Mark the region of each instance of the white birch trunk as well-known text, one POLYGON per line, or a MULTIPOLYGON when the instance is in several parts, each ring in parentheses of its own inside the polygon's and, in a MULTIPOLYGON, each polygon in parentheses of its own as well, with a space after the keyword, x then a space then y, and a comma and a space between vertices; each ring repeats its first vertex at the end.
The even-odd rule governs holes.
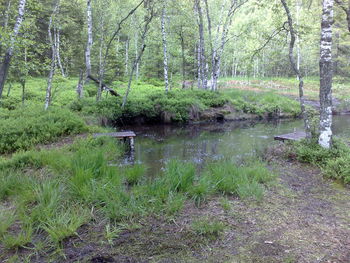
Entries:
POLYGON ((128 38, 125 44, 125 76, 128 76, 129 74, 129 38, 128 38))
POLYGON ((16 40, 22 23, 24 18, 25 10, 26 0, 20 0, 19 3, 18 10, 18 14, 14 28, 13 33, 10 40, 10 44, 6 52, 2 63, 0 67, 0 100, 1 98, 4 87, 7 77, 11 61, 16 40))
POLYGON ((55 43, 56 49, 56 54, 58 67, 60 68, 61 73, 62 77, 66 78, 66 75, 64 71, 64 69, 62 65, 60 53, 60 29, 55 29, 55 39, 56 45, 55 43))
POLYGON ((48 35, 49 41, 51 48, 51 64, 48 79, 47 87, 46 91, 45 104, 45 109, 46 111, 49 107, 51 103, 51 97, 52 83, 55 72, 56 64, 56 52, 55 43, 53 39, 51 30, 53 22, 53 18, 56 13, 58 6, 58 1, 54 9, 54 11, 50 18, 48 29, 48 35))
POLYGON ((163 57, 164 71, 164 76, 165 88, 165 92, 168 93, 169 89, 168 67, 168 61, 167 42, 166 23, 166 0, 163 0, 163 5, 161 23, 162 38, 163 46, 163 53, 164 59, 163 57))
POLYGON ((91 0, 87 0, 87 36, 88 36, 86 49, 85 56, 86 68, 86 72, 87 76, 91 75, 91 69, 92 71, 91 62, 91 51, 93 43, 93 28, 92 13, 91 0))
POLYGON ((332 77, 333 73, 332 64, 332 34, 333 12, 334 0, 323 0, 322 6, 323 6, 321 29, 320 54, 320 122, 320 129, 319 144, 324 148, 330 148, 332 144, 332 137, 333 135, 331 125, 332 127, 332 77))

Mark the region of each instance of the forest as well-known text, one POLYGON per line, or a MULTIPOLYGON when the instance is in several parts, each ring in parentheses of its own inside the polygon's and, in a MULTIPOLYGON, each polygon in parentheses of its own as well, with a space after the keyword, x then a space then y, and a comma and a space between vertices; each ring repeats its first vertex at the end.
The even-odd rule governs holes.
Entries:
POLYGON ((271 263, 350 262, 350 0, 0 0, 0 262, 262 262, 271 263))

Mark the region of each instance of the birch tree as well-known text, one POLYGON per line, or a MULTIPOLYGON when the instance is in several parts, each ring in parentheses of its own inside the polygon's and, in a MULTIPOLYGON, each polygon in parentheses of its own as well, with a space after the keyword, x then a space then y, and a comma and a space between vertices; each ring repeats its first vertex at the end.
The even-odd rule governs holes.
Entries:
POLYGON ((91 51, 93 43, 93 26, 92 13, 91 0, 87 0, 87 43, 85 54, 86 72, 87 76, 91 75, 91 51))
POLYGON ((168 61, 167 42, 166 23, 166 7, 167 9, 166 1, 168 0, 163 0, 162 14, 161 23, 162 39, 163 47, 163 51, 164 59, 163 57, 164 71, 165 90, 166 93, 168 93, 169 87, 168 68, 168 61))
POLYGON ((24 18, 25 12, 25 10, 26 0, 20 0, 19 2, 18 11, 18 15, 15 23, 13 32, 10 40, 10 44, 5 53, 2 63, 0 67, 0 99, 1 99, 4 87, 7 77, 15 45, 16 40, 22 23, 24 18))
POLYGON ((220 14, 219 21, 216 32, 215 40, 213 39, 212 32, 211 18, 210 15, 208 1, 204 0, 205 2, 207 18, 210 44, 211 50, 211 82, 210 80, 211 85, 210 89, 214 91, 217 90, 217 85, 220 74, 221 61, 227 40, 230 25, 231 25, 233 17, 235 13, 241 6, 247 2, 247 0, 232 0, 230 1, 228 10, 224 18, 224 12, 226 5, 226 0, 223 1, 220 14))
POLYGON ((319 144, 324 148, 330 148, 332 144, 332 100, 332 77, 333 73, 332 64, 332 34, 333 12, 334 0, 323 0, 322 5, 321 37, 320 46, 320 95, 320 129, 319 144))
POLYGON ((296 40, 297 33, 294 28, 292 16, 290 12, 289 8, 285 0, 281 0, 281 2, 283 6, 288 19, 288 23, 290 36, 289 55, 290 65, 291 63, 292 68, 296 75, 298 80, 299 80, 299 96, 301 111, 304 122, 304 127, 306 134, 306 138, 311 138, 311 131, 309 118, 306 109, 305 105, 304 88, 304 84, 303 77, 300 71, 299 66, 299 53, 298 56, 298 62, 296 63, 294 56, 294 47, 296 40))
POLYGON ((57 57, 56 56, 57 54, 56 47, 53 36, 52 35, 52 27, 54 22, 54 18, 56 17, 58 11, 59 5, 59 0, 57 0, 55 4, 54 10, 51 16, 50 17, 48 28, 48 36, 49 42, 51 49, 51 62, 46 92, 45 103, 45 109, 46 111, 49 107, 51 103, 51 99, 52 83, 55 72, 56 66, 56 61, 57 57))
POLYGON ((201 0, 194 0, 195 2, 195 9, 197 17, 197 22, 199 33, 199 39, 197 53, 198 51, 198 88, 207 89, 207 85, 208 81, 207 79, 208 75, 208 71, 205 48, 204 27, 203 17, 203 13, 201 5, 201 0))

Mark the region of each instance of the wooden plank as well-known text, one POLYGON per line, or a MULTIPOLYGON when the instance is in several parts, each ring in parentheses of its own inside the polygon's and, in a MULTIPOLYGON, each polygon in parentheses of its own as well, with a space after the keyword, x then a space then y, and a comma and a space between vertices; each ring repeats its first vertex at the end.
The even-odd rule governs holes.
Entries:
POLYGON ((306 133, 301 131, 297 131, 292 133, 281 135, 276 136, 275 135, 274 140, 283 141, 299 141, 306 138, 306 133))
POLYGON ((127 132, 121 132, 105 133, 97 133, 93 134, 94 139, 95 138, 104 136, 118 138, 132 138, 136 137, 136 134, 134 132, 130 131, 125 131, 127 132))

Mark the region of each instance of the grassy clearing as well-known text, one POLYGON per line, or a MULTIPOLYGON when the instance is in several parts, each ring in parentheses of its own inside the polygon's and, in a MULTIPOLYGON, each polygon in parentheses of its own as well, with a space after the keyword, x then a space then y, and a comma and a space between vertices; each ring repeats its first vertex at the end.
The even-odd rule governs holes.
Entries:
MULTIPOLYGON (((298 82, 295 78, 258 78, 252 79, 242 78, 236 77, 238 78, 225 78, 222 80, 224 88, 236 88, 244 90, 256 90, 262 92, 272 92, 283 95, 287 95, 299 97, 298 82)), ((339 79, 335 78, 333 85, 333 94, 336 98, 344 100, 350 100, 349 93, 349 80, 339 79)), ((317 100, 319 97, 319 79, 316 77, 309 77, 304 79, 305 94, 309 99, 313 99, 317 100)))
MULTIPOLYGON (((81 226, 94 224, 94 222, 105 222, 105 240, 110 243, 122 232, 121 225, 132 225, 143 217, 156 216, 173 218, 181 211, 186 202, 195 202, 199 207, 212 195, 230 195, 261 200, 265 186, 275 178, 261 162, 251 163, 246 166, 237 165, 227 161, 208 164, 201 175, 198 174, 193 164, 170 161, 163 172, 153 178, 148 178, 144 175, 146 170, 143 166, 125 167, 108 166, 109 162, 115 160, 121 152, 115 145, 115 141, 107 138, 81 140, 72 145, 59 149, 38 151, 18 152, 9 159, 0 161, 0 200, 2 201, 0 227, 1 242, 0 249, 12 249, 20 247, 38 247, 40 239, 46 241, 45 251, 60 248, 68 238, 76 235, 81 226)), ((204 220, 193 225, 193 231, 208 238, 218 237, 225 227, 219 222, 208 222, 204 220)))

